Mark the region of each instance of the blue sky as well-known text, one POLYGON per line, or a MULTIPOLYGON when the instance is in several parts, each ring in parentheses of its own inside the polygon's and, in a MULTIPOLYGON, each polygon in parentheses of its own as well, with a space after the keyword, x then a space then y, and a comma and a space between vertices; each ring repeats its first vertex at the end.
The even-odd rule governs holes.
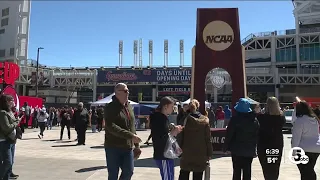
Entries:
POLYGON ((40 64, 51 66, 69 67, 104 66, 117 66, 119 57, 118 54, 118 46, 119 40, 124 40, 124 47, 123 66, 129 66, 133 65, 133 41, 142 38, 143 40, 143 63, 146 67, 149 61, 148 48, 148 39, 154 40, 154 53, 153 57, 154 65, 162 66, 164 57, 163 48, 163 43, 164 39, 169 39, 169 65, 174 65, 178 66, 180 62, 179 40, 184 38, 185 46, 185 65, 191 65, 191 49, 195 42, 196 24, 196 8, 227 8, 234 7, 239 8, 240 18, 241 37, 242 39, 251 33, 290 29, 294 28, 293 6, 291 1, 269 1, 265 2, 257 1, 249 1, 245 2, 237 1, 177 1, 173 2, 167 1, 132 1, 128 2, 122 1, 118 2, 108 1, 54 1, 50 2, 46 1, 32 1, 31 12, 29 51, 29 59, 36 59, 36 52, 38 47, 44 47, 45 49, 41 51, 40 64))

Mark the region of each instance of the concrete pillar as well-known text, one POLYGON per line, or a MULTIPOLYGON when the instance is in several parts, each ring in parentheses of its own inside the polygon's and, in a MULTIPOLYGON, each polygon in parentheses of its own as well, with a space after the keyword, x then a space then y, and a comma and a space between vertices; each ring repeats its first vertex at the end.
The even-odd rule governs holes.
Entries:
POLYGON ((218 89, 215 87, 213 87, 214 103, 218 103, 218 89))
POLYGON ((153 86, 152 87, 152 101, 156 101, 157 93, 158 87, 159 86, 155 85, 153 86))

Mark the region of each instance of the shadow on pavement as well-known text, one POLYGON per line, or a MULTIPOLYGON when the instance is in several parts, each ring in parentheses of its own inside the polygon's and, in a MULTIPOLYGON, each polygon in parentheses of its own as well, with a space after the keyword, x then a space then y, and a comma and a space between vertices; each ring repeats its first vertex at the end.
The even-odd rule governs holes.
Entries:
POLYGON ((108 167, 104 166, 97 166, 95 167, 84 168, 74 171, 77 173, 81 173, 86 172, 95 171, 103 169, 106 169, 108 167))
MULTIPOLYGON (((134 162, 134 166, 137 167, 145 167, 158 168, 156 164, 154 159, 152 158, 147 158, 143 159, 139 159, 134 162)), ((174 161, 175 167, 180 166, 180 161, 179 159, 175 159, 174 161)))
POLYGON ((40 139, 35 137, 33 138, 23 138, 20 140, 29 140, 40 139))
POLYGON ((57 141, 54 143, 66 143, 75 142, 73 141, 69 141, 71 140, 67 141, 57 141))
POLYGON ((79 146, 76 144, 67 144, 65 145, 55 145, 50 147, 66 147, 79 146))
POLYGON ((104 149, 104 148, 103 144, 102 146, 93 146, 89 148, 96 149, 104 149))
POLYGON ((219 158, 230 157, 231 157, 231 154, 215 154, 213 155, 211 160, 219 158))
POLYGON ((153 147, 151 142, 149 145, 141 145, 140 148, 144 148, 153 147))
POLYGON ((45 141, 51 142, 56 141, 60 141, 60 139, 50 139, 48 140, 42 140, 45 141))

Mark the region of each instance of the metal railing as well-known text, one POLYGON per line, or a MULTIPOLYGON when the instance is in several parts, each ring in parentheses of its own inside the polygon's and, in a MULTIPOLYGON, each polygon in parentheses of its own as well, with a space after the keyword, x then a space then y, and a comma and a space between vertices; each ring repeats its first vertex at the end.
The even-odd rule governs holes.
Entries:
POLYGON ((270 74, 272 73, 272 69, 270 68, 246 68, 246 74, 270 74))
MULTIPOLYGON (((265 37, 281 35, 292 35, 296 34, 296 29, 288 29, 286 30, 281 30, 266 32, 252 33, 250 34, 241 41, 241 44, 243 44, 253 38, 258 37, 265 37)), ((320 32, 320 27, 313 27, 311 28, 300 28, 300 34, 311 33, 313 33, 320 32)))
MULTIPOLYGON (((301 67, 299 75, 300 74, 320 74, 320 68, 302 68, 301 67)), ((297 69, 287 68, 282 68, 284 69, 279 68, 278 70, 279 74, 298 74, 297 69)))

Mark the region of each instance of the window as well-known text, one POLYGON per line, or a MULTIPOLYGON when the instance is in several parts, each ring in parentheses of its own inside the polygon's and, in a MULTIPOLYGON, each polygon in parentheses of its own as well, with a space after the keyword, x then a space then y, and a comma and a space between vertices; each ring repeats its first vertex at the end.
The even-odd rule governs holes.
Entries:
POLYGON ((14 54, 14 48, 10 48, 10 56, 13 56, 14 54))
POLYGON ((2 19, 1 22, 1 27, 9 25, 8 24, 9 18, 4 18, 6 19, 2 19))
POLYGON ((5 49, 1 49, 3 50, 0 50, 0 57, 5 57, 5 49))
POLYGON ((5 33, 5 29, 0 29, 0 34, 4 34, 5 33))
POLYGON ((9 14, 9 8, 4 8, 6 9, 2 9, 2 17, 10 15, 9 14))
POLYGON ((286 110, 288 111, 284 111, 284 115, 287 116, 292 116, 293 112, 292 110, 286 110))

